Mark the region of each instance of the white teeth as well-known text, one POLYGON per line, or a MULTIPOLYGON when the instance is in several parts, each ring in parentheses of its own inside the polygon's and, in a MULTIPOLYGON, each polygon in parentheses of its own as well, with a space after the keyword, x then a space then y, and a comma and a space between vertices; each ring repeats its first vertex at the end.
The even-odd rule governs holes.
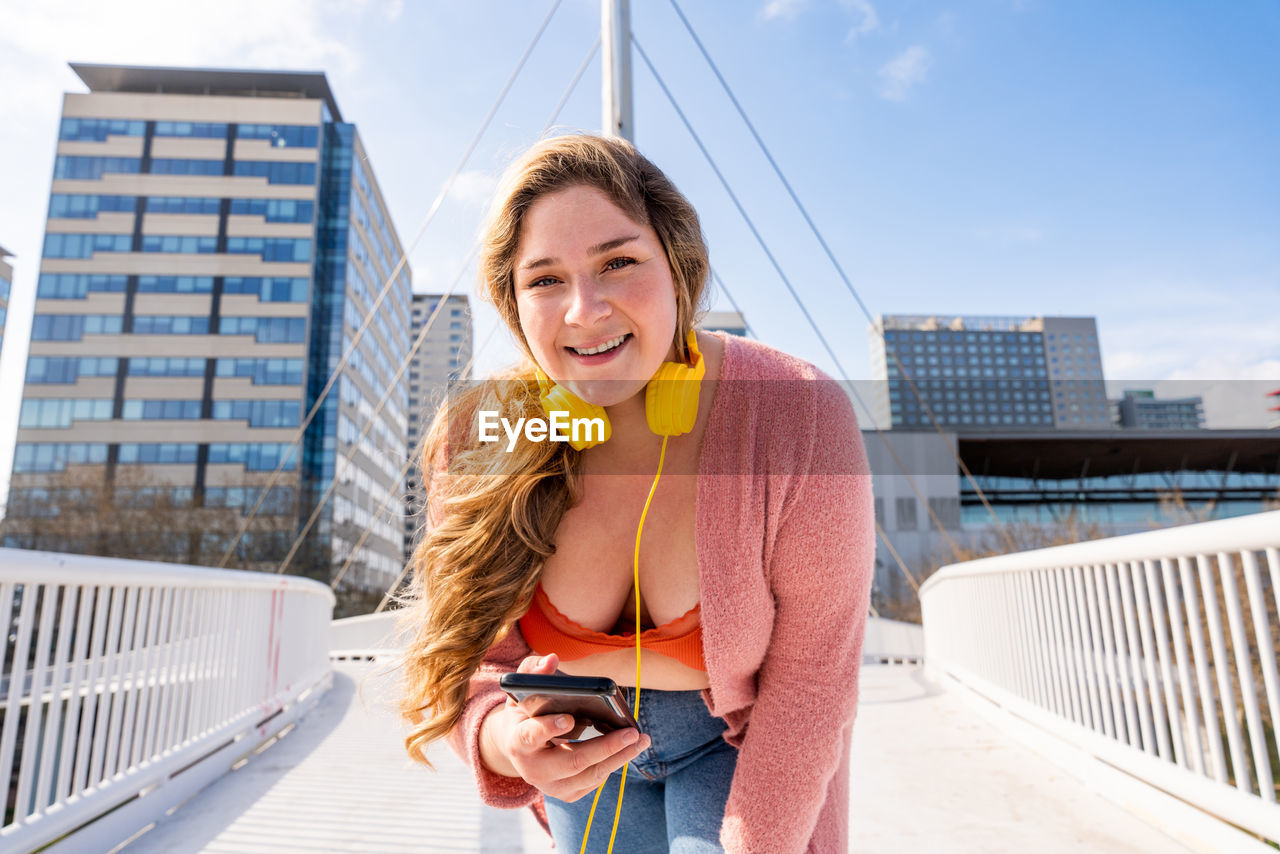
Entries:
POLYGON ((588 349, 572 348, 576 354, 586 356, 596 354, 610 350, 620 345, 627 336, 624 334, 597 347, 588 349))

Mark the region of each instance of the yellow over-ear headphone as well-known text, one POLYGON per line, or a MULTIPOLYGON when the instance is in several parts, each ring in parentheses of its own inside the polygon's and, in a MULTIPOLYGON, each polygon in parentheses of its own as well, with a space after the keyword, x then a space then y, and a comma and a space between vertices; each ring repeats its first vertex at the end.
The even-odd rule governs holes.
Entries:
MULTIPOLYGON (((651 431, 661 436, 677 436, 690 432, 696 421, 701 380, 705 377, 705 362, 698 348, 695 330, 689 330, 687 343, 691 356, 691 364, 687 365, 676 362, 663 362, 646 387, 646 417, 651 431)), ((545 412, 568 412, 570 419, 601 419, 604 425, 603 439, 587 438, 591 431, 583 431, 583 436, 571 440, 572 447, 581 451, 608 440, 611 435, 610 423, 604 408, 587 402, 551 380, 539 368, 536 373, 539 385, 541 406, 545 412)))

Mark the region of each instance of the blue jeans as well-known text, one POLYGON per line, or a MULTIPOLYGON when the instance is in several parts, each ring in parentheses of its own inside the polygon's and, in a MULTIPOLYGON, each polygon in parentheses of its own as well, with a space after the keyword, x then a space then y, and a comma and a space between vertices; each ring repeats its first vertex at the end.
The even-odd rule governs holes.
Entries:
MULTIPOLYGON (((629 763, 619 824, 614 849, 619 854, 660 854, 668 851, 681 854, 708 854, 721 851, 719 833, 737 758, 737 749, 721 738, 727 724, 711 715, 699 691, 663 691, 646 689, 642 691, 638 727, 651 738, 651 746, 629 763)), ((595 792, 591 792, 572 804, 547 796, 544 804, 557 849, 565 854, 579 852, 595 792)), ((621 774, 621 768, 609 777, 592 819, 588 852, 604 854, 607 850, 615 812, 621 774)), ((634 706, 634 689, 622 688, 630 706, 634 706)))

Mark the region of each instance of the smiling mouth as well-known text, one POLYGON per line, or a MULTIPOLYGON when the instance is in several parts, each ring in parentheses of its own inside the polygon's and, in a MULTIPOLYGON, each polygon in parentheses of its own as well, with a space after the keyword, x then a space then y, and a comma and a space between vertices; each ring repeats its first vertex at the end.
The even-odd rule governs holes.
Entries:
POLYGON ((597 347, 589 348, 584 348, 566 347, 566 349, 580 356, 586 356, 595 355, 611 351, 622 345, 627 339, 631 337, 631 333, 627 333, 605 342, 597 347))

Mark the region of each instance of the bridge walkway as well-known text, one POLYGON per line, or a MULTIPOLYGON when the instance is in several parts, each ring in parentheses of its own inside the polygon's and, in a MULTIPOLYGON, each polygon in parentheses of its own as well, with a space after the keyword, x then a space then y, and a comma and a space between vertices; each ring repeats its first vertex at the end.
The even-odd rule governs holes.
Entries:
MULTIPOLYGON (((398 724, 382 696, 388 679, 374 676, 377 664, 335 661, 333 687, 317 707, 281 739, 196 796, 122 849, 125 854, 228 854, 350 852, 374 854, 480 852, 543 854, 552 850, 527 810, 503 811, 483 807, 474 792, 467 769, 441 744, 430 755, 438 770, 433 772, 405 758, 398 724)), ((1103 854, 1183 854, 1191 850, 1100 795, 997 728, 954 691, 932 684, 917 667, 867 665, 862 670, 860 711, 855 733, 850 852, 969 852, 973 854, 1087 852, 1103 854)))

